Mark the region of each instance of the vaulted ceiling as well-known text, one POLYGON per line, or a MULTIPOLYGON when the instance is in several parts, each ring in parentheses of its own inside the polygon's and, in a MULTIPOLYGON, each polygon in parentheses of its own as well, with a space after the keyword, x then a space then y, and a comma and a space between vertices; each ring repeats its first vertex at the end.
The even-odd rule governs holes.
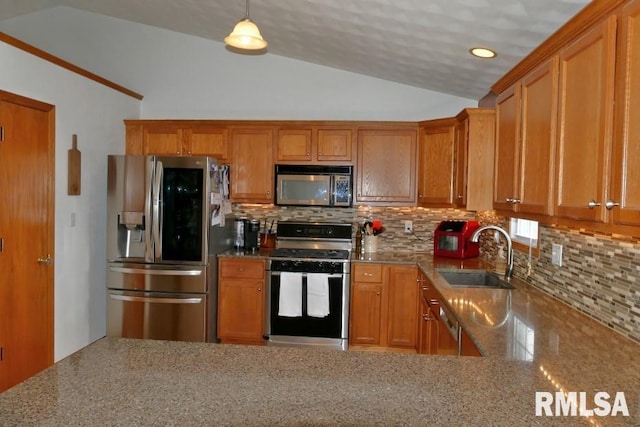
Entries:
MULTIPOLYGON (((258 25, 263 36, 269 43, 266 54, 279 55, 422 88, 473 99, 480 99, 498 79, 587 4, 589 0, 251 0, 250 17, 258 25), (498 52, 498 57, 490 60, 472 57, 468 51, 475 46, 488 47, 498 52)), ((4 0, 0 5, 0 21, 44 8, 63 5, 221 42, 245 12, 245 0, 4 0)))

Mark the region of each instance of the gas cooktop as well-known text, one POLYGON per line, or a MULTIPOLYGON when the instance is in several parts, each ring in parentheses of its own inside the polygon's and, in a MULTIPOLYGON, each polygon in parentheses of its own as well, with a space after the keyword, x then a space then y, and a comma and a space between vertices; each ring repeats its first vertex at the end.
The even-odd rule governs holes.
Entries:
POLYGON ((297 248, 279 248, 271 252, 270 257, 281 258, 296 258, 319 259, 329 259, 334 260, 349 259, 349 250, 333 249, 319 249, 297 248))

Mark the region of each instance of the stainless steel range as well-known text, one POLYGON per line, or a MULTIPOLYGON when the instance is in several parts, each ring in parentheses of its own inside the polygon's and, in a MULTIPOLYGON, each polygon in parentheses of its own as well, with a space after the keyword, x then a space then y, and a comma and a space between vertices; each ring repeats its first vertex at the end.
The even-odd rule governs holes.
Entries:
POLYGON ((265 316, 265 336, 269 345, 319 345, 346 350, 348 345, 351 232, 351 224, 284 222, 279 222, 277 226, 276 239, 276 248, 271 254, 267 264, 267 292, 265 316))

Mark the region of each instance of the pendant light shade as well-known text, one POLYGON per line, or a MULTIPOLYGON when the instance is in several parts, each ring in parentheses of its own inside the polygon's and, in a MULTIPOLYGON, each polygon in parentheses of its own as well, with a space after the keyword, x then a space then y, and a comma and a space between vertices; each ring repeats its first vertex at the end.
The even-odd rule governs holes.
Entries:
POLYGON ((266 40, 263 39, 257 26, 249 17, 249 0, 246 0, 246 16, 236 24, 232 32, 224 40, 226 44, 238 49, 249 50, 258 50, 266 48, 268 44, 266 40))

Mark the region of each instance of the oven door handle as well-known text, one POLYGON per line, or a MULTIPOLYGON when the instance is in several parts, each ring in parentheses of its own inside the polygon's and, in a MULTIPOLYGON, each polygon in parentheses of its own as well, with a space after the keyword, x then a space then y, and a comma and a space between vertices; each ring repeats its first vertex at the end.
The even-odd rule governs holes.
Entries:
MULTIPOLYGON (((327 277, 330 278, 340 278, 344 277, 345 274, 343 273, 339 273, 335 274, 327 274, 327 277)), ((280 276, 282 272, 278 271, 272 271, 269 273, 273 276, 280 276)), ((301 273, 302 275, 302 277, 307 277, 307 273, 301 273)), ((324 273, 320 273, 318 274, 322 274, 324 273)))

